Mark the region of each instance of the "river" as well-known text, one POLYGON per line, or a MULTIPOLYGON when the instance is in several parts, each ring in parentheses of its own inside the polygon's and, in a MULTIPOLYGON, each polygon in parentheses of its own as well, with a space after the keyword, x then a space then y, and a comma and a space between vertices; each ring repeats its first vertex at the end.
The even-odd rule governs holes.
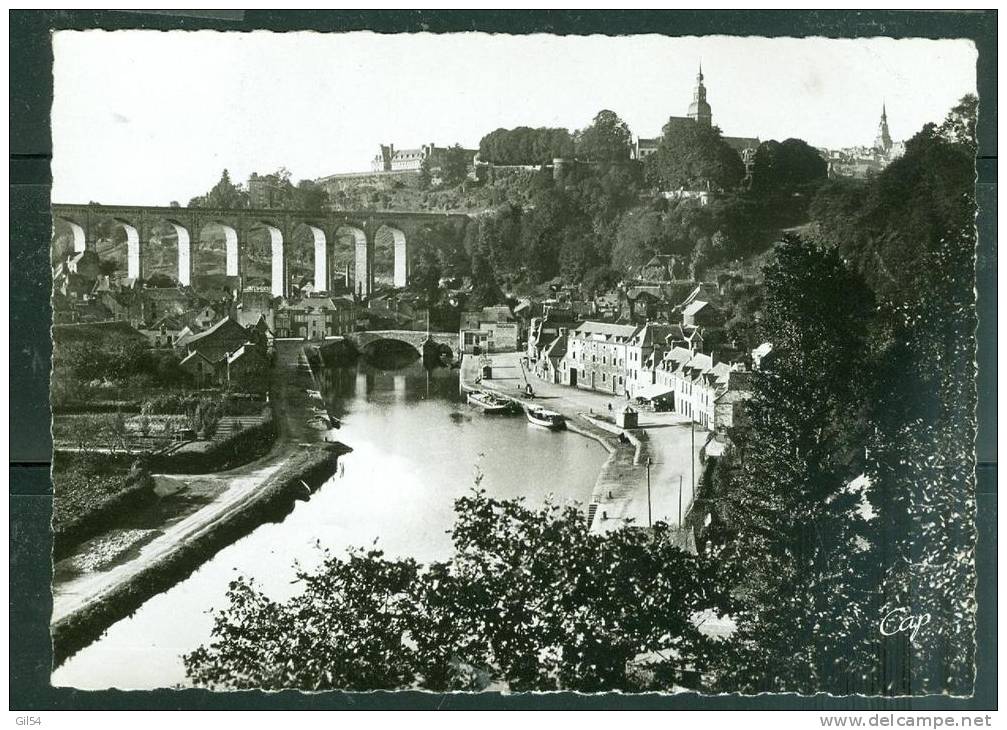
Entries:
POLYGON ((352 546, 378 545, 390 556, 411 556, 425 562, 450 556, 454 500, 472 488, 477 472, 483 475, 482 486, 491 496, 503 498, 525 497, 530 504, 539 504, 551 493, 557 501, 575 500, 586 504, 606 453, 599 443, 570 432, 555 433, 531 426, 523 418, 484 416, 468 406, 458 392, 458 370, 426 370, 418 361, 396 370, 382 370, 362 362, 353 366, 325 369, 323 391, 331 412, 342 419, 342 427, 332 434, 354 450, 341 458, 339 471, 306 502, 299 502, 282 522, 262 525, 249 535, 220 551, 187 579, 144 603, 132 616, 111 626, 99 640, 66 661, 52 675, 53 685, 91 689, 146 689, 187 685, 180 656, 208 640, 214 608, 222 606, 229 581, 239 574, 250 576, 273 597, 282 598, 293 593, 294 562, 309 568, 320 560, 322 547, 338 552, 352 546))

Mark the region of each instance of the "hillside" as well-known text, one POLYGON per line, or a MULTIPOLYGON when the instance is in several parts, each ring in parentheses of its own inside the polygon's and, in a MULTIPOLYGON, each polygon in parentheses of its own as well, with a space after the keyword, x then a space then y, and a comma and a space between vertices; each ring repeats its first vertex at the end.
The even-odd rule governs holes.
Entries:
POLYGON ((501 205, 509 204, 523 206, 529 202, 529 191, 533 179, 541 174, 538 170, 523 168, 496 168, 487 181, 468 180, 460 185, 447 187, 437 186, 423 188, 419 173, 383 174, 355 176, 334 176, 317 181, 328 193, 329 204, 340 209, 378 209, 440 211, 449 212, 478 212, 501 205))

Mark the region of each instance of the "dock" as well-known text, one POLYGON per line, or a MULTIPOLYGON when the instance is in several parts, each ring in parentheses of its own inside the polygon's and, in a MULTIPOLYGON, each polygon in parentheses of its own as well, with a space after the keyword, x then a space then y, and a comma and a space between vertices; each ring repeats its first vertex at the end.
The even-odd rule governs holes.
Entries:
MULTIPOLYGON (((654 430, 649 433, 646 422, 642 428, 625 430, 606 420, 609 405, 618 400, 602 393, 544 382, 528 374, 521 353, 494 353, 490 355, 464 355, 459 381, 462 387, 488 390, 524 403, 535 403, 566 416, 568 429, 602 444, 609 454, 601 469, 593 489, 587 515, 590 531, 601 534, 628 525, 648 527, 648 458, 652 460, 650 512, 654 521, 662 520, 673 526, 678 524, 678 486, 682 465, 676 470, 673 463, 682 460, 680 438, 672 441, 673 430, 650 423, 654 430), (491 378, 482 378, 483 364, 489 364, 491 378), (536 395, 529 399, 524 389, 530 384, 536 395), (667 494, 670 482, 674 494, 667 494)), ((683 548, 694 550, 694 538, 684 531, 679 537, 683 548)), ((692 502, 691 492, 682 502, 683 521, 692 502)))

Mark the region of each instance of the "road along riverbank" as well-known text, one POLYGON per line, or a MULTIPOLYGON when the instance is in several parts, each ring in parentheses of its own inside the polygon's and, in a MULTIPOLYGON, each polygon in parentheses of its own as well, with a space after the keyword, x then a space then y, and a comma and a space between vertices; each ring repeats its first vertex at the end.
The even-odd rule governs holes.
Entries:
POLYGON ((311 382, 305 369, 301 343, 277 342, 277 356, 272 375, 271 400, 279 433, 271 451, 263 459, 227 472, 199 475, 197 479, 221 481, 221 490, 213 500, 186 518, 156 531, 156 536, 108 569, 88 572, 54 585, 51 626, 55 665, 100 636, 111 624, 131 614, 148 599, 177 583, 220 550, 265 522, 283 520, 298 499, 305 499, 335 473, 339 456, 351 450, 340 442, 319 443, 317 432, 306 425, 310 415, 310 399, 303 391, 311 382))
MULTIPOLYGON (((626 403, 625 399, 593 391, 545 382, 532 375, 524 368, 522 354, 514 352, 463 356, 460 383, 463 388, 489 390, 525 403, 535 404, 563 414, 570 430, 601 442, 609 452, 596 481, 587 511, 591 531, 602 533, 630 524, 644 527, 659 520, 673 526, 684 523, 693 499, 692 484, 700 482, 699 452, 707 436, 677 414, 640 412, 637 429, 622 429, 605 420, 604 414, 621 409, 626 403), (526 395, 526 385, 533 387, 534 399, 526 395), (489 366, 489 377, 485 377, 484 366, 489 366)), ((694 550, 694 540, 686 530, 679 537, 683 547, 694 550)))

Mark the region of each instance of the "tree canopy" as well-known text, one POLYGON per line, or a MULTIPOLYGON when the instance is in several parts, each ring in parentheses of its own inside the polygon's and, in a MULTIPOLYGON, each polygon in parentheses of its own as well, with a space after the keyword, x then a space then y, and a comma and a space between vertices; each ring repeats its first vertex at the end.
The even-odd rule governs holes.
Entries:
POLYGON ((501 683, 516 691, 568 689, 578 691, 667 689, 684 684, 686 673, 705 659, 710 641, 699 631, 697 614, 720 610, 731 599, 719 589, 715 566, 679 549, 674 532, 661 522, 651 531, 626 527, 603 536, 589 532, 582 512, 574 507, 529 507, 519 500, 501 501, 477 490, 455 502, 454 555, 447 561, 423 566, 410 559, 390 559, 377 549, 351 551, 344 557, 328 554, 317 570, 298 573, 304 591, 285 602, 275 601, 242 577, 230 583, 227 606, 216 615, 211 641, 185 656, 186 674, 200 686, 240 689, 370 690, 420 687, 436 691, 477 690, 501 683))
POLYGON ((761 143, 755 154, 753 169, 752 191, 758 193, 790 193, 807 190, 823 183, 827 179, 828 166, 817 150, 802 140, 791 138, 781 142, 771 140, 761 143))
POLYGON ((905 154, 893 162, 880 174, 863 184, 840 181, 825 186, 812 204, 812 216, 821 223, 821 233, 828 242, 838 247, 879 293, 895 299, 911 298, 944 272, 933 270, 934 257, 950 235, 957 235, 961 221, 971 220, 975 212, 974 184, 975 178, 975 96, 965 96, 941 125, 928 124, 906 143, 905 154))
POLYGON ((754 375, 748 427, 731 433, 736 445, 732 461, 713 473, 727 522, 736 531, 724 541, 726 558, 737 566, 746 599, 736 612, 739 630, 728 646, 719 687, 755 691, 778 689, 893 694, 970 693, 974 677, 975 581, 974 542, 975 329, 974 124, 968 115, 975 105, 966 97, 941 125, 928 125, 906 145, 906 154, 865 184, 842 183, 824 188, 813 209, 818 220, 818 241, 789 238, 778 246, 774 263, 766 269, 760 335, 773 344, 772 358, 754 375), (877 622, 894 610, 928 616, 933 628, 914 640, 905 633, 881 634, 877 622))
POLYGON ((197 196, 189 200, 188 207, 213 208, 247 208, 249 204, 248 192, 241 183, 234 184, 231 180, 228 170, 224 168, 220 179, 205 195, 197 196))
POLYGON ((579 159, 595 162, 621 162, 630 160, 632 145, 632 136, 628 126, 616 113, 610 110, 601 110, 594 118, 591 124, 578 132, 576 136, 576 153, 579 159))
POLYGON ((512 129, 500 128, 484 136, 480 142, 479 151, 482 161, 503 165, 537 165, 549 163, 555 158, 569 158, 574 156, 574 140, 568 129, 560 128, 540 128, 519 127, 512 129))
POLYGON ((719 128, 698 124, 690 119, 671 118, 665 126, 656 151, 646 159, 649 181, 664 190, 711 190, 718 191, 734 189, 740 184, 745 174, 744 164, 736 151, 722 140, 719 128))
POLYGON ((844 265, 835 250, 814 246, 796 237, 786 237, 776 248, 774 260, 765 270, 765 300, 760 335, 774 345, 772 362, 754 373, 753 396, 747 405, 749 428, 739 439, 740 469, 724 494, 723 513, 737 531, 725 549, 725 560, 734 565, 747 599, 738 612, 738 634, 728 651, 738 653, 724 665, 721 686, 746 691, 873 691, 860 676, 872 638, 877 635, 869 567, 873 559, 861 541, 868 528, 858 509, 860 496, 846 486, 857 475, 855 457, 864 437, 860 413, 869 389, 868 331, 873 311, 873 296, 861 279, 844 265))
POLYGON ((439 162, 440 176, 443 184, 449 186, 457 185, 467 179, 472 160, 469 152, 462 148, 458 143, 442 151, 439 162))

